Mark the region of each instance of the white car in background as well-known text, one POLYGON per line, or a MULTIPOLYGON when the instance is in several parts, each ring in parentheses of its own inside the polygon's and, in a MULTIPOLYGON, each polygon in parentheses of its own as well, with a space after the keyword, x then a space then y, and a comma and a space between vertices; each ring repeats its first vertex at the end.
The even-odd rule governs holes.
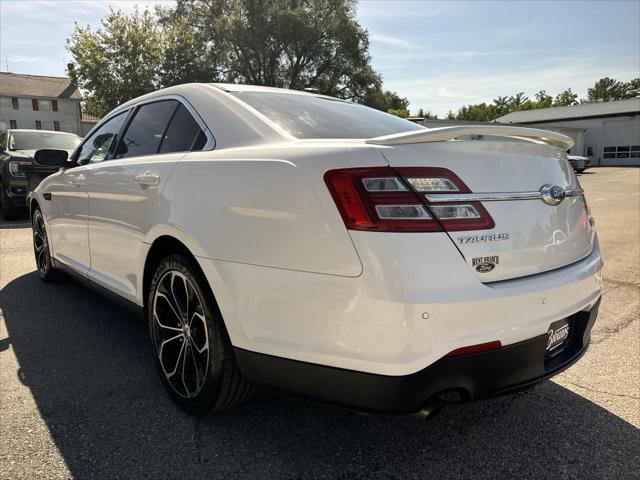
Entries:
POLYGON ((577 173, 583 173, 587 168, 591 167, 591 160, 587 157, 582 156, 568 155, 567 158, 570 164, 577 173))
POLYGON ((570 366, 586 351, 601 296, 601 254, 585 198, 565 154, 573 141, 557 133, 518 127, 484 126, 429 129, 363 106, 315 94, 262 87, 218 84, 186 84, 151 93, 118 107, 96 126, 59 172, 43 180, 29 199, 38 272, 48 282, 62 269, 135 305, 146 313, 157 369, 169 395, 187 412, 198 415, 223 411, 247 397, 255 384, 369 412, 428 412, 443 401, 471 400, 518 390, 539 382, 570 366), (460 141, 455 138, 472 135, 514 137, 518 141, 460 141))

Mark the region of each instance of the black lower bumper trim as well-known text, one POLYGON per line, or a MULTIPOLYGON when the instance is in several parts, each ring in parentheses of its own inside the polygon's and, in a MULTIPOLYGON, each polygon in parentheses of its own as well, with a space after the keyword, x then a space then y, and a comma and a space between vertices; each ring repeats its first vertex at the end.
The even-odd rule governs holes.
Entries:
POLYGON ((422 370, 406 376, 392 376, 372 374, 297 361, 253 352, 238 348, 234 348, 237 361, 244 376, 255 384, 283 392, 364 411, 387 413, 415 413, 439 395, 455 391, 463 401, 480 399, 517 391, 549 378, 574 364, 585 352, 589 344, 591 329, 597 316, 599 301, 590 311, 580 312, 570 317, 571 333, 566 345, 562 351, 549 359, 545 355, 548 338, 546 334, 535 338, 486 352, 443 358, 422 370))

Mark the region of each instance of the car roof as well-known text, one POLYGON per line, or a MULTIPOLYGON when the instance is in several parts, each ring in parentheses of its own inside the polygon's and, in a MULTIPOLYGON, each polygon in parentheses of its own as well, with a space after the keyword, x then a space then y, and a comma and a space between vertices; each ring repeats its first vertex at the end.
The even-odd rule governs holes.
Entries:
POLYGON ((309 91, 294 90, 292 89, 244 84, 220 83, 210 83, 209 85, 213 86, 226 92, 251 92, 274 93, 296 95, 318 97, 338 101, 345 101, 345 100, 309 91))
POLYGON ((173 94, 182 95, 189 91, 204 89, 205 90, 223 92, 228 95, 232 92, 252 92, 275 93, 296 95, 321 98, 343 102, 347 102, 341 99, 316 93, 273 87, 240 84, 220 83, 184 83, 154 91, 128 101, 122 104, 110 112, 110 114, 116 114, 136 103, 153 99, 154 98, 173 94))

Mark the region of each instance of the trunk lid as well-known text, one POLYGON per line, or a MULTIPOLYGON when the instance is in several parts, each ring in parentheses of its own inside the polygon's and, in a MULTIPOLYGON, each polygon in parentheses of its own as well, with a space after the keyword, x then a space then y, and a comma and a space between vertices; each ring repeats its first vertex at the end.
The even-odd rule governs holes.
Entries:
MULTIPOLYGON (((473 195, 477 194, 487 199, 480 202, 496 223, 492 229, 446 232, 469 266, 482 282, 491 282, 527 276, 555 269, 578 261, 591 253, 595 236, 577 178, 567 161, 565 149, 571 147, 572 141, 560 134, 516 127, 493 129, 489 127, 465 128, 444 132, 452 129, 436 129, 371 139, 366 142, 377 145, 391 167, 438 167, 451 170, 468 186, 473 195), (545 203, 540 197, 540 190, 544 185, 561 187, 570 195, 555 205, 545 203), (511 141, 446 141, 463 135, 490 135, 509 136, 511 141), (530 141, 513 141, 513 137, 530 141)), ((466 202, 452 200, 440 204, 461 204, 466 202)))

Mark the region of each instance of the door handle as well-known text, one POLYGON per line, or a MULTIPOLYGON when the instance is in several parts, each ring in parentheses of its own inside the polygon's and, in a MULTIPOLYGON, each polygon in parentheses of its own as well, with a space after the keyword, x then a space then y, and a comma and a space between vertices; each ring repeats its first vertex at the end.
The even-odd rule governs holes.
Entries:
POLYGON ((82 186, 86 185, 86 178, 84 174, 80 174, 78 175, 73 177, 71 181, 72 184, 78 186, 82 186))
POLYGON ((157 186, 160 181, 160 177, 147 170, 144 174, 139 175, 135 177, 135 182, 141 185, 148 186, 157 186))

